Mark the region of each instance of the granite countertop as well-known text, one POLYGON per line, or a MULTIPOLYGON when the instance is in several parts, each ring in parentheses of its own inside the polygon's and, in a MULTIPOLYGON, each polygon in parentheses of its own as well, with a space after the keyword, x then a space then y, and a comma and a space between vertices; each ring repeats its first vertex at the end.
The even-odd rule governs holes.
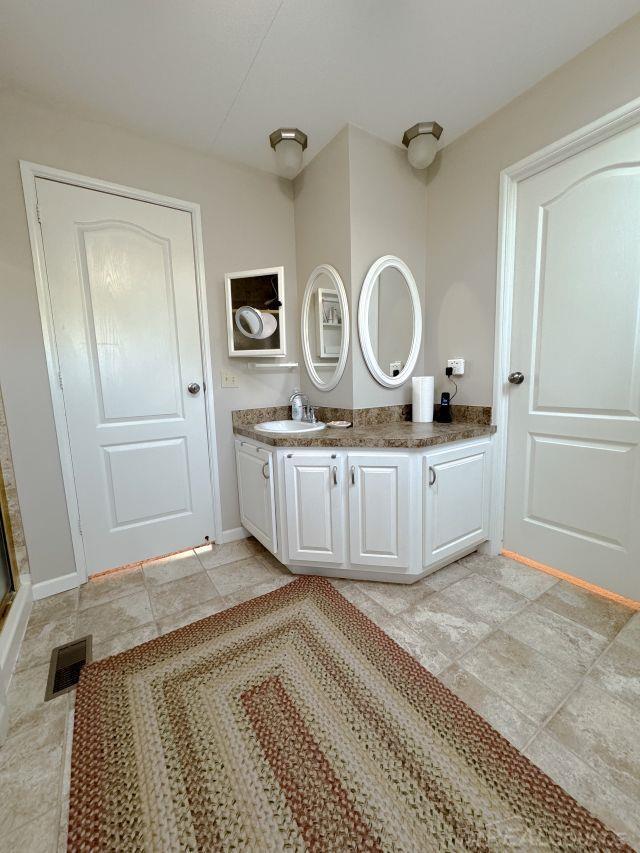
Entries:
POLYGON ((357 447, 380 448, 423 448, 461 440, 488 436, 494 433, 496 428, 490 424, 486 424, 460 421, 451 423, 415 423, 408 421, 392 422, 353 427, 346 429, 334 429, 326 428, 312 433, 295 435, 269 434, 255 430, 255 424, 234 424, 234 432, 238 435, 275 447, 357 447))

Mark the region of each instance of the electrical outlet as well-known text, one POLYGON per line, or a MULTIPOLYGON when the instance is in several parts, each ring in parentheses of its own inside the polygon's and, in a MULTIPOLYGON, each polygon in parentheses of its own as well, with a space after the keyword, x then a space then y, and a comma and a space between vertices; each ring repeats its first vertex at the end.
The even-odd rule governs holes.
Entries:
POLYGON ((401 372, 403 365, 401 361, 390 362, 389 369, 390 367, 389 374, 391 376, 397 376, 401 372))
POLYGON ((448 359, 447 366, 453 369, 453 376, 460 376, 464 375, 465 369, 465 358, 456 358, 454 359, 448 359))
POLYGON ((227 370, 223 370, 221 373, 221 388, 239 388, 239 379, 237 375, 227 370))

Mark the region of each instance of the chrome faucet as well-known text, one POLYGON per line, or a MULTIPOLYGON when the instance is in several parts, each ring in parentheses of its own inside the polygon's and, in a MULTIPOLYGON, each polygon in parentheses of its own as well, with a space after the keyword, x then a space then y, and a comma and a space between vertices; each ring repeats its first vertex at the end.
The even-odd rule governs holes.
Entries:
POLYGON ((305 412, 309 405, 309 401, 307 395, 304 394, 299 390, 295 388, 288 401, 292 404, 292 420, 301 421, 305 420, 305 412))
POLYGON ((304 407, 303 421, 314 424, 317 423, 316 412, 315 406, 308 403, 304 407))

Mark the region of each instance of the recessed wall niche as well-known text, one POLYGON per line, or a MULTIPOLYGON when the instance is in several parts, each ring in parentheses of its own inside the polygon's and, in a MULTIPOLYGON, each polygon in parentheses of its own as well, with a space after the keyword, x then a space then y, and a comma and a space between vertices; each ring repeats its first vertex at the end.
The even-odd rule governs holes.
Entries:
POLYGON ((273 267, 225 274, 228 346, 229 355, 233 357, 269 357, 286 355, 284 267, 273 267))

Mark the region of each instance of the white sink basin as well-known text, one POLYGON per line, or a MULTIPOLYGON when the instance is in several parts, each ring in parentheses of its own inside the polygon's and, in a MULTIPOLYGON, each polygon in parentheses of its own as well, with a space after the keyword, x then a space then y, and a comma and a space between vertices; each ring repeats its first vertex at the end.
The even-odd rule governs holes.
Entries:
POLYGON ((295 434, 313 432, 323 429, 326 425, 322 422, 312 423, 290 420, 280 420, 260 423, 255 426, 256 431, 268 433, 291 434, 295 434))

